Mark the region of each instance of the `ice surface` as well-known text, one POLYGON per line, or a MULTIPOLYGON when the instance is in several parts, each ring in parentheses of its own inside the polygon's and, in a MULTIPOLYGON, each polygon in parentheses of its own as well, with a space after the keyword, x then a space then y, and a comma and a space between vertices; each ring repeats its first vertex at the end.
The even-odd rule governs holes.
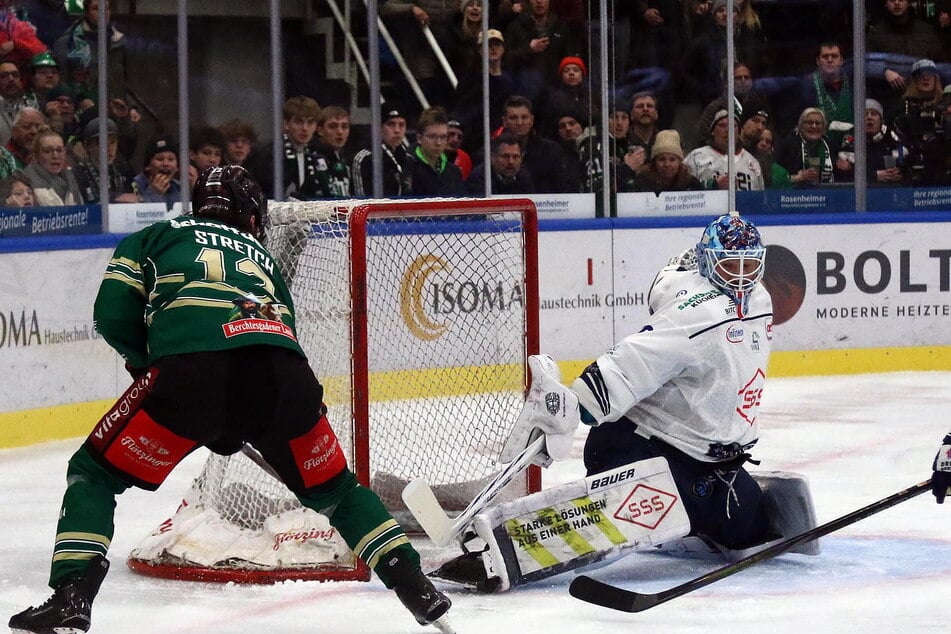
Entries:
MULTIPOLYGON (((636 616, 580 603, 566 594, 571 573, 501 595, 480 595, 445 586, 453 596, 452 622, 460 634, 544 632, 554 634, 629 632, 759 634, 774 628, 794 632, 936 632, 951 623, 951 504, 937 505, 925 494, 824 538, 820 557, 785 555, 636 616)), ((763 470, 795 471, 809 478, 819 521, 823 523, 929 478, 931 461, 951 416, 951 372, 770 379, 760 414, 761 440, 753 452, 763 470)), ((156 494, 133 490, 119 498, 116 535, 109 555, 113 566, 93 610, 93 634, 242 633, 410 633, 437 630, 418 626, 379 581, 338 583, 299 582, 257 587, 160 580, 135 575, 123 565, 129 549, 172 512, 205 458, 196 454, 183 463, 156 494)), ((80 439, 0 452, 0 615, 5 623, 12 613, 47 599, 47 568, 68 457, 80 443, 80 439)), ((713 564, 652 554, 636 554, 590 574, 633 589, 661 590, 709 570, 713 564)), ((545 472, 546 487, 584 474, 580 459, 584 432, 579 432, 573 458, 545 472)), ((416 539, 428 570, 455 554, 453 548, 438 550, 416 539)))

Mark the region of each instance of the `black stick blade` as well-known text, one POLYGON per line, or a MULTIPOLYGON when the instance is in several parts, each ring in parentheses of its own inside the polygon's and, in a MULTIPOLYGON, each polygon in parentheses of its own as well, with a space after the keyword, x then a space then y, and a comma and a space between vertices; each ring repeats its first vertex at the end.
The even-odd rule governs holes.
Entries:
POLYGON ((658 604, 658 596, 654 594, 642 594, 613 586, 584 575, 580 575, 573 579, 569 587, 569 593, 577 599, 603 607, 624 612, 640 612, 648 609, 658 604))

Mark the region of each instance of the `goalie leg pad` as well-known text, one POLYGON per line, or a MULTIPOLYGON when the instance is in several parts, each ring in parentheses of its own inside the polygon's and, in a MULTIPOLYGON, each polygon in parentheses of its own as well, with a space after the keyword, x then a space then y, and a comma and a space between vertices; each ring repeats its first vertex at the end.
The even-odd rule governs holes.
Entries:
POLYGON ((515 586, 543 579, 563 572, 621 556, 630 550, 646 550, 661 542, 686 535, 690 529, 689 520, 665 458, 651 458, 493 507, 475 516, 473 528, 486 547, 482 557, 486 577, 476 583, 477 588, 503 591, 515 586))
MULTIPOLYGON (((763 501, 772 529, 784 538, 790 538, 810 530, 818 525, 816 514, 808 483, 804 477, 798 474, 778 471, 750 472, 763 490, 763 501)), ((818 539, 798 546, 789 552, 811 555, 817 555, 821 552, 818 539)))
MULTIPOLYGON (((775 471, 748 472, 762 490, 762 505, 768 520, 770 537, 757 544, 744 548, 728 548, 708 538, 690 536, 664 544, 661 548, 664 552, 696 558, 738 561, 767 548, 778 542, 801 534, 817 526, 817 518, 807 481, 799 474, 775 471)), ((817 539, 792 548, 789 552, 818 556, 821 550, 817 539)))

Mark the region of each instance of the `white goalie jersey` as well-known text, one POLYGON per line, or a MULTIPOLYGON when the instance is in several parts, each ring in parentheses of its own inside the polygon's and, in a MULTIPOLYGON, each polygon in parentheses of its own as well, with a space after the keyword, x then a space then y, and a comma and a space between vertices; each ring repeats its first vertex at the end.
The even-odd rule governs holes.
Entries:
POLYGON ((649 294, 650 321, 638 333, 628 336, 586 370, 571 386, 581 404, 600 424, 625 417, 637 425, 637 433, 646 437, 654 436, 700 461, 731 460, 750 448, 758 439, 757 419, 772 337, 772 305, 767 291, 760 284, 752 291, 747 317, 738 318, 735 304, 700 275, 690 263, 676 259, 657 275, 649 294))

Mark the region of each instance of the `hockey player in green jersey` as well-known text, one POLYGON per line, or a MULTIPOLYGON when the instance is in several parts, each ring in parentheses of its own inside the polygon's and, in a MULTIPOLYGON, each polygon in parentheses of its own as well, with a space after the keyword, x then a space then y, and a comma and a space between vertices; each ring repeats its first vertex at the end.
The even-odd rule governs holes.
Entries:
POLYGON ((97 332, 124 357, 135 382, 103 417, 68 463, 66 489, 57 527, 49 583, 55 592, 45 603, 13 615, 8 624, 13 631, 40 634, 88 632, 91 606, 110 564, 105 557, 113 535, 115 497, 133 486, 154 491, 185 456, 202 445, 227 454, 251 442, 305 506, 324 513, 350 546, 396 594, 421 625, 441 620, 451 603, 421 572, 418 553, 375 493, 357 483, 326 417, 322 389, 297 342, 293 302, 275 261, 262 244, 267 224, 266 203, 258 185, 241 166, 210 167, 199 176, 192 197, 195 214, 157 223, 123 239, 110 260, 93 309, 97 332))

